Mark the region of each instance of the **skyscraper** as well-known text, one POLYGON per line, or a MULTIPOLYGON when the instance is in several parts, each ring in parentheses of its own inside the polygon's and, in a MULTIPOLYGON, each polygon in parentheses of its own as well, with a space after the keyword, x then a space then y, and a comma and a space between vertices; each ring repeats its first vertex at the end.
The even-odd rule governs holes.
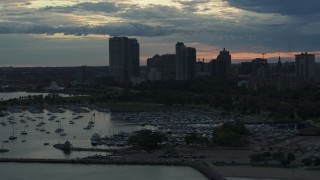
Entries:
POLYGON ((314 82, 315 78, 315 55, 313 54, 309 54, 306 52, 307 53, 303 53, 296 55, 295 54, 296 70, 296 75, 299 81, 306 82, 314 82))
POLYGON ((224 47, 223 51, 220 51, 219 56, 218 54, 217 59, 212 61, 212 76, 215 78, 220 80, 227 79, 227 78, 230 74, 231 68, 231 56, 228 50, 227 52, 224 47))
POLYGON ((187 80, 195 78, 195 73, 196 55, 196 49, 191 47, 186 47, 183 42, 178 42, 176 45, 176 80, 187 80))
POLYGON ((139 75, 140 54, 139 53, 139 44, 137 40, 126 37, 113 37, 109 39, 109 60, 110 72, 113 77, 115 81, 115 82, 124 83, 130 82, 131 78, 139 75))

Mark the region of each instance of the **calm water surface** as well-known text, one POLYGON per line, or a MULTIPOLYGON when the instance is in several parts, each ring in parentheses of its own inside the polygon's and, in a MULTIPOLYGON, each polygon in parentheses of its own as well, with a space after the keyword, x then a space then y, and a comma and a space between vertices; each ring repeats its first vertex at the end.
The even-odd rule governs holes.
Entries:
POLYGON ((5 163, 0 163, 0 168, 1 180, 71 180, 73 179, 80 180, 148 180, 152 179, 153 180, 207 180, 204 176, 197 171, 191 168, 185 167, 157 166, 128 166, 120 165, 122 166, 112 165, 81 165, 59 164, 27 164, 5 163))
POLYGON ((227 180, 279 180, 277 179, 263 178, 248 178, 234 177, 227 177, 227 180))
MULTIPOLYGON (((127 123, 120 119, 113 118, 111 113, 107 113, 95 111, 91 111, 87 113, 74 114, 74 112, 66 109, 64 113, 58 113, 52 114, 45 109, 43 113, 33 114, 28 111, 24 111, 20 113, 11 113, 6 117, 0 117, 0 122, 6 122, 7 126, 0 126, 0 147, 11 150, 6 153, 0 153, 0 158, 47 158, 64 159, 79 158, 97 154, 103 155, 106 153, 88 152, 73 152, 68 155, 59 150, 54 148, 52 144, 62 143, 68 140, 76 147, 91 147, 90 138, 94 133, 100 133, 102 136, 116 134, 120 132, 130 132, 142 129, 142 127, 127 123), (95 120, 95 127, 90 130, 84 130, 91 118, 95 120), (61 125, 68 136, 61 136, 54 131, 61 125), (13 125, 9 124, 8 117, 12 117, 16 123, 13 125), (17 139, 13 141, 7 139, 14 133, 17 139), (42 121, 46 123, 44 126, 40 127, 35 126, 42 121), (49 122, 49 118, 54 115, 58 117, 54 120, 49 122), (51 133, 41 132, 37 129, 44 129, 51 133), (76 120, 73 118, 80 115, 84 117, 76 120), (20 134, 24 130, 29 133, 25 135, 20 134), (27 120, 27 116, 36 120, 36 121, 27 120), (69 120, 73 120, 75 124, 69 124, 69 120), (51 143, 47 147, 43 143, 51 143), (20 122, 25 119, 26 123, 20 122)), ((0 180, 36 180, 40 179, 53 180, 69 180, 71 179, 84 180, 90 179, 95 180, 126 180, 130 179, 135 180, 147 180, 151 179, 156 180, 202 180, 207 179, 201 174, 192 168, 184 167, 156 166, 139 166, 95 165, 48 164, 34 164, 12 163, 0 163, 0 180)), ((0 93, 0 98, 4 99, 17 98, 21 96, 34 95, 38 95, 39 93, 35 94, 23 93, 0 93)), ((103 149, 107 146, 99 146, 103 149)))

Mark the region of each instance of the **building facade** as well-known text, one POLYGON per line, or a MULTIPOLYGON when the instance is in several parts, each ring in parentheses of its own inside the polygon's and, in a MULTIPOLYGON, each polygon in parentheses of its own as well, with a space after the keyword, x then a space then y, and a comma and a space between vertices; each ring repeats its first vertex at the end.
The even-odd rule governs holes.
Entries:
POLYGON ((188 80, 193 79, 195 78, 195 74, 196 54, 196 49, 191 47, 186 47, 183 42, 178 42, 175 47, 176 51, 175 61, 176 67, 176 80, 188 80))
POLYGON ((315 81, 315 55, 313 54, 309 54, 306 52, 307 53, 303 53, 296 55, 295 54, 296 70, 296 74, 298 81, 303 82, 311 83, 315 81))
POLYGON ((226 79, 230 76, 231 72, 231 56, 228 50, 227 52, 224 47, 223 51, 220 51, 219 56, 218 54, 217 59, 211 61, 212 65, 212 76, 216 79, 217 79, 221 80, 226 79))
POLYGON ((175 79, 175 69, 176 71, 175 64, 175 54, 165 54, 160 56, 157 54, 151 58, 149 58, 148 57, 147 62, 148 80, 152 81, 159 80, 170 80, 175 79))
POLYGON ((113 37, 109 39, 109 61, 110 73, 112 77, 113 77, 115 82, 122 83, 126 83, 130 82, 131 78, 139 76, 140 57, 139 48, 139 44, 137 40, 126 37, 113 37))

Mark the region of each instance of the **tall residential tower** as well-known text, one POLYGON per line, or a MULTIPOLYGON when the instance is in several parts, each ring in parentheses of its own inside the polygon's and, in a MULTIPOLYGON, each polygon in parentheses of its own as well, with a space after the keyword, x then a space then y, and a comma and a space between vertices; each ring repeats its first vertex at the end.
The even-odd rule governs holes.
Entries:
POLYGON ((113 77, 115 81, 115 82, 124 83, 130 82, 131 78, 139 76, 140 57, 139 50, 139 44, 137 40, 126 37, 113 37, 109 39, 109 62, 110 72, 113 77))
POLYGON ((299 81, 304 82, 314 82, 315 80, 315 55, 313 54, 309 54, 306 52, 307 53, 303 53, 296 55, 295 54, 296 70, 296 75, 299 81))
POLYGON ((196 55, 196 49, 191 47, 186 47, 183 42, 178 42, 176 45, 176 80, 189 80, 195 78, 195 73, 196 55))

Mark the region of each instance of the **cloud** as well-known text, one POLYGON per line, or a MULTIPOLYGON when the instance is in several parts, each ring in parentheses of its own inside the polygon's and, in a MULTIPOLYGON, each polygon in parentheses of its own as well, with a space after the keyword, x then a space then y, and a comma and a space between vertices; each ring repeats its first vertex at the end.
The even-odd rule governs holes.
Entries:
POLYGON ((195 12, 199 10, 198 5, 203 4, 209 3, 211 1, 209 0, 174 0, 172 1, 180 4, 181 4, 184 10, 187 10, 191 12, 195 12))
POLYGON ((292 15, 303 16, 310 15, 319 14, 319 10, 320 2, 319 0, 226 0, 230 5, 238 8, 242 9, 259 13, 278 13, 284 15, 292 15))
POLYGON ((111 13, 116 12, 126 7, 124 4, 118 4, 114 2, 97 2, 99 3, 83 2, 85 3, 80 3, 70 6, 48 6, 44 8, 41 8, 41 10, 46 11, 53 11, 57 12, 68 13, 73 12, 78 10, 82 10, 94 12, 100 12, 111 13))
POLYGON ((54 27, 47 25, 21 25, 9 23, 0 23, 0 34, 46 34, 51 35, 49 34, 63 33, 69 35, 81 36, 91 34, 104 35, 121 36, 119 35, 136 36, 147 36, 145 37, 154 36, 164 36, 176 32, 176 30, 170 27, 153 26, 149 26, 144 24, 136 23, 111 23, 105 26, 74 26, 54 27))

